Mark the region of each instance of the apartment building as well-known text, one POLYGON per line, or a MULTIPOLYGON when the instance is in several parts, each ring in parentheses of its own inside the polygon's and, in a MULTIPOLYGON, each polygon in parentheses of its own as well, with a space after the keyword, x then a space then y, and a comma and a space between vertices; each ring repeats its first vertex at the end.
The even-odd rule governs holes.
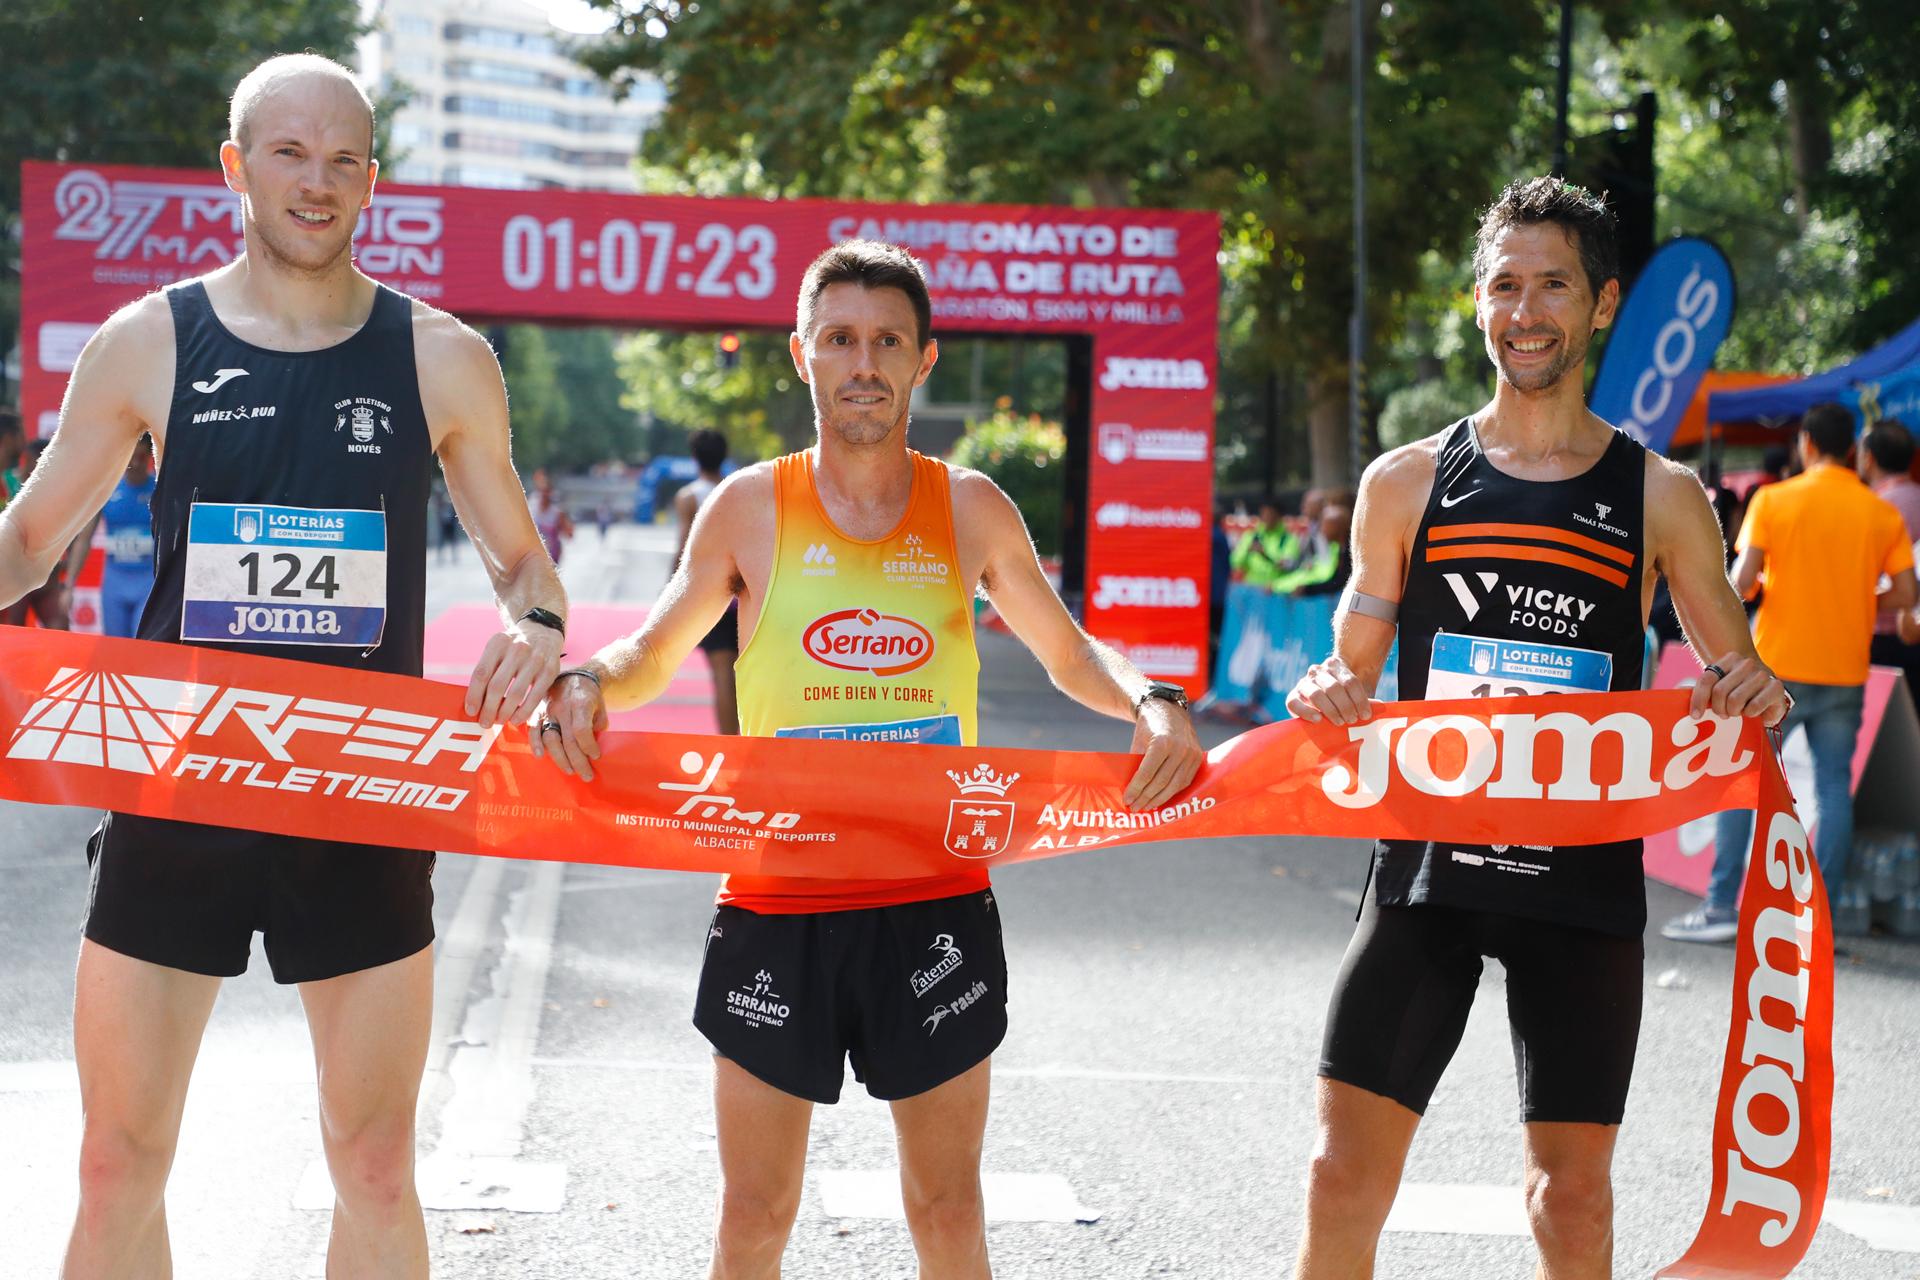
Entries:
POLYGON ((567 56, 569 43, 585 39, 552 25, 541 5, 525 0, 382 0, 363 72, 384 89, 398 80, 412 92, 412 100, 395 113, 391 135, 394 158, 382 174, 393 181, 504 188, 558 188, 629 192, 636 190, 630 164, 639 138, 663 105, 658 82, 644 82, 617 103, 598 78, 567 56))

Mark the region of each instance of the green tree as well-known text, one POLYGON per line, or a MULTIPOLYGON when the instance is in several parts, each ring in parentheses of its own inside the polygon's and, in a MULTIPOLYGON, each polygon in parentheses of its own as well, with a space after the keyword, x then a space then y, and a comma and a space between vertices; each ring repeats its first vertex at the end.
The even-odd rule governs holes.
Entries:
POLYGON ((971 422, 950 456, 954 464, 979 470, 997 483, 1021 510, 1041 556, 1059 555, 1061 544, 1062 491, 1057 472, 1064 461, 1067 440, 1060 424, 1034 415, 1021 416, 1000 409, 987 418, 971 422))
MULTIPOLYGON (((1773 253, 1739 276, 1746 308, 1749 284, 1760 286, 1758 317, 1767 349, 1738 352, 1756 367, 1814 369, 1882 340, 1920 315, 1920 133, 1920 91, 1911 66, 1916 27, 1913 6, 1898 0, 1750 0, 1732 7, 1703 0, 1670 0, 1678 21, 1652 26, 1629 47, 1651 76, 1672 85, 1709 140, 1687 174, 1694 179, 1690 220, 1727 222, 1747 258, 1773 253)), ((1735 349, 1755 331, 1736 320, 1735 349)))
POLYGON ((569 410, 566 393, 557 374, 557 364, 544 329, 530 325, 515 325, 496 332, 495 339, 508 396, 515 464, 524 475, 539 467, 558 466, 569 410))
POLYGON ((632 411, 651 415, 656 423, 656 446, 675 454, 684 453, 684 434, 702 428, 718 429, 728 436, 732 456, 738 460, 763 459, 805 446, 812 438, 812 405, 806 389, 795 374, 784 334, 744 332, 737 365, 730 370, 720 366, 714 334, 652 331, 632 334, 618 346, 617 358, 620 375, 627 389, 622 403, 632 411))
POLYGON ((610 459, 632 460, 644 449, 639 417, 622 402, 625 391, 611 333, 597 328, 549 328, 517 324, 495 332, 508 394, 516 464, 523 473, 539 467, 576 472, 610 459))
POLYGON ((622 402, 626 391, 616 357, 614 336, 608 329, 596 328, 553 328, 543 331, 558 386, 563 392, 566 409, 564 424, 555 441, 549 464, 567 470, 579 470, 611 459, 632 460, 645 450, 638 416, 622 402))
POLYGON ((190 4, 155 4, 147 0, 8 0, 0 6, 0 105, 0 352, 10 348, 18 325, 20 166, 22 159, 210 167, 226 131, 227 102, 237 81, 258 62, 273 54, 309 50, 350 61, 355 40, 364 30, 356 0, 197 0, 190 4))
MULTIPOLYGON (((1347 5, 1217 0, 1070 7, 1009 0, 964 0, 941 8, 770 0, 748 7, 658 2, 626 7, 616 40, 585 60, 615 78, 642 69, 662 75, 669 93, 665 116, 642 146, 655 174, 672 168, 759 194, 1200 206, 1222 210, 1230 305, 1245 311, 1224 318, 1230 366, 1250 384, 1272 371, 1304 388, 1314 480, 1340 484, 1347 473, 1345 394, 1350 267, 1349 34, 1347 5)), ((1551 80, 1544 5, 1487 2, 1369 6, 1372 277, 1386 284, 1371 305, 1377 335, 1395 332, 1404 301, 1394 282, 1415 278, 1423 250, 1459 244, 1473 208, 1504 178, 1516 101, 1551 80)), ((1605 0, 1601 9, 1615 16, 1630 0, 1605 0)))

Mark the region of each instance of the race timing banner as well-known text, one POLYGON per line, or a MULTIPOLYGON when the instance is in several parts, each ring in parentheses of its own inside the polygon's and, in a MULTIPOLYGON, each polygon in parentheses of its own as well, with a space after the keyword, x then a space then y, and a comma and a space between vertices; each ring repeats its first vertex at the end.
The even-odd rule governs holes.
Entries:
POLYGON ((201 648, 0 627, 0 800, 110 808, 147 816, 407 848, 688 871, 847 878, 907 878, 1157 840, 1298 835, 1552 844, 1574 831, 1589 843, 1640 837, 1725 808, 1759 809, 1740 920, 1732 1013, 1714 1129, 1708 1210, 1692 1247, 1660 1277, 1785 1277, 1807 1250, 1821 1216, 1827 1186, 1832 1088, 1832 933, 1825 890, 1766 732, 1754 719, 1689 718, 1684 690, 1384 704, 1361 726, 1271 723, 1214 748, 1191 787, 1162 809, 1135 813, 1120 800, 1138 759, 1124 754, 638 733, 607 733, 595 782, 586 783, 531 755, 523 731, 483 727, 464 716, 462 687, 334 667, 318 692, 312 665, 201 648))
MULTIPOLYGON (((1085 624, 1147 672, 1204 691, 1217 354, 1220 221, 1215 211, 714 198, 381 183, 355 228, 355 265, 378 280, 474 323, 517 320, 630 327, 791 330, 805 267, 831 245, 858 238, 890 241, 911 250, 927 272, 935 339, 980 333, 1090 338, 1090 364, 1082 367, 1088 430, 1085 505, 1085 624)), ((52 434, 66 385, 84 344, 114 311, 152 290, 220 268, 244 251, 241 205, 210 158, 204 170, 24 161, 21 172, 20 401, 29 436, 52 434)))

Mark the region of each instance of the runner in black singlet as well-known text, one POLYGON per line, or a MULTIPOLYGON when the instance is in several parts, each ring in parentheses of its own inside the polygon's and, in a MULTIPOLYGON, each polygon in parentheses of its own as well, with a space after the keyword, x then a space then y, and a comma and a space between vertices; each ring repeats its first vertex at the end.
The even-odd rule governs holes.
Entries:
MULTIPOLYGON (((141 433, 151 432, 160 469, 153 504, 157 580, 139 621, 138 638, 416 676, 422 671, 427 501, 435 453, 508 616, 520 620, 488 642, 468 689, 466 712, 486 724, 525 720, 558 669, 566 600, 536 534, 510 461, 504 387, 489 347, 456 320, 375 283, 352 265, 351 233, 374 188, 371 106, 346 69, 316 56, 269 59, 239 84, 221 157, 227 183, 241 198, 246 252, 229 266, 129 304, 105 324, 80 355, 48 458, 0 518, 0 605, 20 597, 110 493, 141 433)), ((425 1277, 427 1244, 413 1176, 413 1118, 431 1018, 432 854, 108 814, 89 846, 92 881, 77 980, 75 1037, 84 1116, 79 1205, 65 1275, 162 1274, 169 1262, 163 1192, 190 1074, 221 977, 243 972, 257 931, 277 981, 300 984, 319 1069, 323 1145, 337 1188, 327 1273, 360 1277, 425 1277)), ((269 726, 294 715, 339 725, 367 711, 316 694, 266 713, 269 726)), ((236 790, 236 806, 272 803, 270 794, 236 790)), ((114 709, 142 691, 112 680, 114 709)), ((369 820, 343 801, 342 831, 369 820)))
MULTIPOLYGON (((1403 698, 1516 696, 1639 689, 1646 614, 1656 576, 1665 575, 1696 652, 1716 657, 1693 691, 1694 714, 1782 716, 1786 693, 1755 656, 1741 607, 1727 583, 1720 531, 1698 481, 1586 411, 1581 388, 1591 334, 1611 322, 1619 296, 1612 218, 1598 198, 1552 178, 1512 184, 1483 217, 1474 254, 1476 318, 1500 377, 1492 403, 1437 435, 1378 458, 1363 478, 1355 524, 1353 581, 1335 623, 1335 655, 1309 669, 1288 700, 1296 716, 1346 725, 1363 722, 1398 628, 1403 698)), ((1319 1127, 1297 1275, 1306 1278, 1366 1276, 1420 1116, 1460 1039, 1486 956, 1503 964, 1525 1130, 1526 1202, 1545 1278, 1607 1277, 1612 1257, 1611 1161, 1638 1036, 1645 903, 1638 841, 1560 848, 1394 841, 1376 848, 1370 889, 1332 997, 1320 1066, 1319 1127)))

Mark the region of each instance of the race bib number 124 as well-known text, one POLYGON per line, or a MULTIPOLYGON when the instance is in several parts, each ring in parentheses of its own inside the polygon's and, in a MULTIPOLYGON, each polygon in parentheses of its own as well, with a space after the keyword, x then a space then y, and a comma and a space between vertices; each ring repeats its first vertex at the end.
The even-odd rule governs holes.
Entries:
POLYGON ((386 609, 386 531, 383 512, 195 502, 190 515, 183 599, 182 640, 192 642, 321 645, 373 647, 382 639, 386 609))

